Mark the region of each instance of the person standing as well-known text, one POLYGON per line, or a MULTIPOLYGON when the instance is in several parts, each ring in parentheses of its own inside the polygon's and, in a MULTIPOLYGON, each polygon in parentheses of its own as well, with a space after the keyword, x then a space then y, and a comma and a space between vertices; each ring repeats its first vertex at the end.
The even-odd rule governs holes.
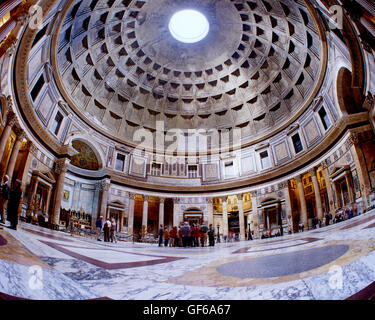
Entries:
POLYGON ((208 229, 207 225, 202 225, 199 230, 200 234, 201 246, 204 247, 206 243, 207 239, 207 235, 208 229))
POLYGON ((215 245, 215 241, 214 239, 215 235, 215 231, 213 226, 211 223, 209 226, 208 234, 209 242, 209 246, 213 246, 215 245))
POLYGON ((190 227, 188 223, 189 222, 185 222, 183 226, 182 227, 182 243, 183 247, 186 247, 190 246, 190 240, 191 236, 190 227))
POLYGON ((164 236, 163 234, 164 240, 164 246, 166 247, 168 246, 169 238, 169 232, 166 226, 164 229, 164 236))
POLYGON ((68 231, 70 223, 70 215, 68 211, 66 211, 65 214, 65 225, 66 231, 68 231))
POLYGON ((116 223, 114 218, 111 219, 110 235, 110 239, 113 244, 114 240, 116 244, 117 243, 116 232, 116 223))
POLYGON ((14 189, 10 191, 9 199, 8 204, 8 211, 7 218, 10 223, 10 228, 17 230, 18 218, 18 210, 22 195, 21 186, 21 181, 17 178, 14 185, 14 189))
POLYGON ((3 183, 1 185, 1 191, 0 196, 1 194, 0 205, 1 223, 5 224, 6 219, 5 218, 5 208, 7 208, 7 206, 10 194, 9 179, 8 175, 5 175, 3 179, 3 183))
POLYGON ((101 239, 100 238, 103 227, 103 216, 99 216, 101 217, 98 217, 96 221, 97 241, 101 241, 101 239))
POLYGON ((191 227, 190 232, 191 230, 192 247, 196 247, 199 246, 198 232, 198 228, 195 223, 191 227))
POLYGON ((109 242, 110 232, 111 222, 107 219, 104 224, 103 230, 104 232, 104 242, 109 242))
POLYGON ((158 233, 159 239, 159 247, 161 247, 163 240, 164 231, 163 230, 163 226, 161 223, 160 226, 158 233))
POLYGON ((169 233, 169 238, 170 238, 169 242, 169 246, 171 247, 175 246, 176 232, 176 227, 175 227, 171 228, 171 229, 169 233))

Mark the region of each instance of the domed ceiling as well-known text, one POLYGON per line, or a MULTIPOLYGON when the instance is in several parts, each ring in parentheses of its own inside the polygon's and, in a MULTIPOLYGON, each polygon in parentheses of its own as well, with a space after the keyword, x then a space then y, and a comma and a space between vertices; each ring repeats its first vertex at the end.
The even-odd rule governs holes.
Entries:
POLYGON ((241 128, 243 142, 249 142, 275 130, 289 121, 298 111, 302 110, 318 84, 322 66, 322 46, 315 20, 302 0, 235 1, 223 0, 145 0, 141 1, 121 0, 84 0, 72 1, 61 24, 56 50, 61 89, 70 105, 88 117, 84 120, 100 126, 104 130, 130 144, 136 129, 144 127, 155 131, 157 121, 164 121, 165 131, 175 128, 184 129, 241 128), (202 40, 195 43, 178 42, 170 33, 168 25, 173 14, 182 9, 194 9, 205 15, 210 25, 209 34, 202 40))

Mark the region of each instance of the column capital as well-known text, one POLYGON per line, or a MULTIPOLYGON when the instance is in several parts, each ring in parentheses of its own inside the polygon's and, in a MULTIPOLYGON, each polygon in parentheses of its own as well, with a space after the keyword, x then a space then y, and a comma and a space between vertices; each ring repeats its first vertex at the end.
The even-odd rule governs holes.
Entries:
POLYGON ((16 132, 17 138, 16 136, 16 141, 23 141, 27 136, 23 129, 17 127, 15 128, 14 129, 15 134, 16 132))
POLYGON ((289 182, 290 184, 289 180, 286 180, 284 181, 280 183, 279 182, 280 189, 285 189, 289 188, 289 182))
POLYGON ((223 202, 227 202, 228 196, 220 196, 220 197, 222 201, 223 202))
POLYGON ((213 198, 211 197, 206 197, 206 202, 209 204, 213 204, 213 198))
POLYGON ((12 127, 16 124, 17 119, 15 113, 13 111, 9 111, 7 115, 7 118, 6 125, 12 127))
POLYGON ((322 161, 320 164, 320 165, 322 168, 324 170, 328 168, 326 161, 322 161))
POLYGON ((358 144, 360 139, 359 140, 359 136, 358 133, 354 133, 352 132, 348 138, 347 141, 349 145, 349 147, 354 146, 352 145, 358 144))
POLYGON ((31 153, 33 154, 37 149, 32 141, 28 140, 25 146, 25 150, 27 150, 31 153))
POLYGON ((129 198, 130 200, 134 200, 136 195, 136 193, 129 192, 129 198))
POLYGON ((148 203, 150 196, 148 195, 143 195, 143 199, 145 203, 147 201, 148 203))
POLYGON ((179 204, 180 202, 180 198, 175 198, 177 197, 173 198, 173 203, 175 204, 179 204))
POLYGON ((238 201, 243 201, 243 195, 245 194, 241 193, 237 193, 239 194, 236 194, 238 201))
POLYGON ((297 183, 302 183, 302 174, 298 175, 295 177, 294 178, 296 179, 297 183))
POLYGON ((250 194, 252 198, 256 198, 257 196, 257 190, 253 191, 250 191, 250 194))
POLYGON ((67 169, 68 161, 70 161, 66 158, 61 158, 63 159, 59 159, 55 160, 55 171, 57 174, 66 173, 67 169))
POLYGON ((317 171, 316 173, 316 168, 314 167, 315 168, 310 168, 308 171, 308 172, 312 177, 316 177, 317 171))
POLYGON ((165 203, 165 201, 166 199, 162 197, 159 197, 159 202, 161 203, 165 203))
POLYGON ((96 184, 96 185, 98 189, 98 190, 103 191, 109 191, 110 186, 110 182, 105 180, 103 181, 102 181, 96 184))

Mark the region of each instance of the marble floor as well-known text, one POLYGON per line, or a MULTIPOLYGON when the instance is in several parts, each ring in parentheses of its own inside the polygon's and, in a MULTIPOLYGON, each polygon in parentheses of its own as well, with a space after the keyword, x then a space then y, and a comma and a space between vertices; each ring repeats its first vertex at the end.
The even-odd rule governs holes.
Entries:
POLYGON ((337 224, 296 234, 267 239, 216 244, 215 247, 187 248, 160 247, 156 244, 148 244, 121 242, 105 243, 20 222, 17 232, 2 225, 0 231, 0 299, 5 297, 9 299, 64 300, 113 299, 122 300, 308 300, 374 299, 375 291, 375 210, 337 224))

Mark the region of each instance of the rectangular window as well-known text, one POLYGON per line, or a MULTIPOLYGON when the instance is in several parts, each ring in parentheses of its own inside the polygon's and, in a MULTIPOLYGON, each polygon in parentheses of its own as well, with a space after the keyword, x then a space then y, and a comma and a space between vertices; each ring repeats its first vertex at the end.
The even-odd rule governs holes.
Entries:
POLYGON ((47 25, 37 32, 37 33, 33 41, 32 46, 32 47, 35 46, 36 43, 45 35, 47 30, 48 24, 47 25))
POLYGON ((152 163, 151 170, 151 175, 158 176, 160 176, 161 172, 161 164, 157 163, 152 163))
POLYGON ((260 157, 262 168, 262 169, 266 169, 271 167, 271 164, 269 156, 267 151, 264 151, 260 153, 260 157))
POLYGON ((188 168, 188 177, 191 178, 196 178, 198 175, 198 170, 196 165, 189 165, 188 168))
POLYGON ((125 155, 121 154, 117 154, 115 166, 115 170, 122 171, 122 172, 124 171, 125 159, 125 155))
POLYGON ((318 113, 322 122, 324 129, 326 130, 331 126, 331 122, 326 111, 324 107, 322 107, 319 111, 318 113))
POLYGON ((31 96, 33 101, 35 101, 41 90, 45 82, 43 74, 42 74, 34 86, 31 92, 31 96))
POLYGON ((57 113, 52 124, 51 131, 56 135, 57 135, 60 129, 63 119, 63 115, 59 112, 57 112, 57 113))
POLYGON ((228 177, 234 176, 235 174, 233 161, 229 161, 231 162, 226 162, 225 165, 225 176, 228 177))
POLYGON ((7 23, 10 19, 10 12, 6 13, 3 17, 0 18, 0 28, 7 23))
POLYGON ((300 137, 298 133, 296 133, 296 134, 292 136, 292 140, 295 151, 296 155, 297 154, 303 150, 302 142, 301 141, 300 137))

